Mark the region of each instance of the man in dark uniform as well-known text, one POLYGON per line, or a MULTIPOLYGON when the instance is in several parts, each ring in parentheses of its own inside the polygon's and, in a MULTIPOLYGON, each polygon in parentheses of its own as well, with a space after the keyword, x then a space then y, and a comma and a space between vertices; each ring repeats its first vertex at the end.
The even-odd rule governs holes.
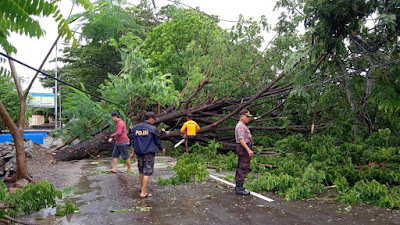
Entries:
POLYGON ((154 169, 154 159, 156 151, 156 145, 165 155, 165 150, 161 142, 158 131, 156 127, 152 126, 155 121, 155 112, 147 112, 145 115, 145 122, 135 125, 132 129, 132 144, 133 148, 132 155, 129 157, 133 158, 135 153, 137 155, 137 159, 139 172, 139 178, 141 185, 141 189, 140 198, 152 197, 152 193, 147 193, 147 189, 149 178, 153 173, 154 169))
POLYGON ((238 167, 236 171, 235 182, 236 180, 236 185, 235 190, 236 194, 243 195, 248 195, 251 193, 243 187, 245 177, 249 173, 250 169, 250 160, 253 155, 252 146, 252 141, 253 143, 252 137, 250 131, 246 125, 249 121, 249 117, 252 116, 248 110, 243 110, 239 112, 240 116, 240 119, 235 128, 235 137, 237 145, 236 150, 238 157, 238 167))

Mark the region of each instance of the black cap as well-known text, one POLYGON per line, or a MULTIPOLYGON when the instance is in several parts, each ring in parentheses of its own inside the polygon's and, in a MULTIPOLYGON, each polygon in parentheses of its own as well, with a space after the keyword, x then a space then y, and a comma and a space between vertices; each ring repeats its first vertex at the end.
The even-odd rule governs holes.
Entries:
POLYGON ((193 115, 190 113, 188 113, 187 116, 188 119, 193 119, 193 115))
POLYGON ((120 116, 117 112, 113 112, 111 115, 112 117, 115 116, 119 118, 120 118, 120 116))
POLYGON ((145 120, 147 120, 151 118, 154 118, 155 120, 155 113, 153 112, 147 112, 145 115, 145 120))
POLYGON ((238 113, 241 115, 245 115, 249 117, 254 116, 248 111, 250 110, 243 110, 238 113))

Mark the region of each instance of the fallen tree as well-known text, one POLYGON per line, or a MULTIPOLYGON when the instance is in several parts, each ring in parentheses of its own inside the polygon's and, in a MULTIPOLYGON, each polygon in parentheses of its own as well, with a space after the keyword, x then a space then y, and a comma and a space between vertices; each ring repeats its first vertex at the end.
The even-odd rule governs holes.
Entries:
MULTIPOLYGON (((272 131, 284 131, 288 130, 300 132, 309 132, 311 128, 303 125, 286 127, 276 126, 266 126, 262 124, 270 118, 275 119, 284 109, 285 99, 292 87, 289 85, 280 86, 276 84, 286 75, 283 71, 279 76, 256 92, 255 94, 238 99, 229 99, 230 94, 223 98, 211 101, 206 98, 199 104, 189 107, 189 103, 198 92, 205 87, 206 80, 201 81, 197 89, 192 91, 192 93, 187 100, 181 101, 179 105, 166 107, 156 117, 156 125, 163 123, 169 127, 159 133, 162 140, 168 140, 175 143, 182 139, 182 135, 178 130, 181 126, 183 122, 183 118, 189 113, 194 114, 195 120, 201 124, 201 128, 197 133, 197 141, 204 143, 214 140, 222 144, 221 150, 235 150, 234 125, 224 125, 228 119, 230 124, 236 124, 238 114, 242 109, 247 108, 251 109, 256 100, 267 99, 269 103, 273 102, 277 105, 264 113, 258 115, 249 122, 249 126, 252 131, 258 130, 263 131, 267 130, 272 131)), ((65 161, 86 158, 90 156, 95 156, 102 151, 110 151, 113 149, 112 144, 107 142, 107 138, 111 135, 112 131, 108 130, 104 130, 99 133, 92 139, 78 143, 77 145, 63 148, 55 151, 55 159, 65 161)), ((132 111, 141 103, 137 102, 129 107, 131 111, 126 113, 131 120, 133 125, 142 121, 143 113, 132 111)), ((267 151, 272 148, 264 148, 264 154, 274 154, 267 151)), ((322 126, 317 126, 313 129, 318 129, 322 126)))
POLYGON ((77 160, 90 157, 91 156, 97 156, 99 152, 104 151, 112 151, 113 147, 113 144, 108 142, 107 138, 113 133, 109 130, 105 130, 95 135, 92 139, 78 143, 77 145, 69 146, 57 151, 54 157, 57 160, 64 161, 77 160))

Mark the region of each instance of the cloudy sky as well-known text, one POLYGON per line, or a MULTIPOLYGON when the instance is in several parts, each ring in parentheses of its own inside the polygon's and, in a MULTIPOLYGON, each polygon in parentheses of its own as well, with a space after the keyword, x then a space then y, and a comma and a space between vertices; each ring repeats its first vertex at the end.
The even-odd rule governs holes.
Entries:
MULTIPOLYGON (((272 25, 276 23, 278 16, 278 12, 274 12, 275 0, 189 0, 181 0, 180 2, 191 7, 199 7, 200 10, 208 14, 218 15, 221 19, 231 21, 237 21, 241 13, 246 19, 251 17, 258 21, 262 15, 266 15, 268 22, 272 25)), ((28 37, 15 34, 11 35, 11 42, 18 50, 17 54, 13 56, 19 60, 35 68, 38 68, 55 40, 57 36, 57 24, 52 21, 52 19, 45 18, 40 20, 40 23, 46 32, 45 36, 39 39, 31 39, 28 37)), ((35 74, 35 72, 16 64, 18 74, 28 80, 35 74)), ((62 0, 61 7, 63 15, 68 16, 72 6, 72 0, 62 0)), ((31 92, 49 93, 52 89, 44 89, 40 84, 39 80, 36 80, 31 92)), ((44 67, 46 69, 55 69, 55 62, 48 62, 56 57, 55 51, 53 51, 44 67)), ((157 8, 167 4, 171 4, 171 1, 165 0, 155 0, 157 8)), ((231 22, 221 22, 220 26, 224 28, 229 28, 235 24, 231 22)), ((59 56, 64 45, 61 40, 58 44, 58 56, 59 56)), ((273 34, 265 34, 265 41, 268 42, 273 36, 273 34)), ((82 10, 74 6, 73 13, 77 13, 82 10)), ((140 0, 131 0, 132 3, 136 4, 140 0)), ((24 86, 26 87, 28 82, 24 82, 24 86)))

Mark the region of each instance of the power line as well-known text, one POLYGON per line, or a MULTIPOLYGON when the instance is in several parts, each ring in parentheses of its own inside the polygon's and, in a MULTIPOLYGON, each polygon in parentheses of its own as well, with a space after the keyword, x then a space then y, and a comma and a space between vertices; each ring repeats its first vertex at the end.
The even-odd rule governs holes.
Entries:
POLYGON ((319 82, 313 83, 306 85, 302 86, 298 86, 298 87, 291 90, 287 90, 273 95, 271 96, 279 96, 284 95, 293 91, 296 91, 302 89, 310 88, 316 86, 321 86, 327 83, 349 76, 372 69, 386 66, 390 65, 397 64, 400 62, 400 60, 395 60, 389 62, 376 65, 352 71, 353 72, 346 73, 339 76, 324 80, 319 82))
MULTIPOLYGON (((79 76, 76 74, 61 74, 65 77, 72 78, 73 80, 78 78, 79 76)), ((92 89, 96 89, 99 87, 96 87, 87 83, 85 83, 81 82, 83 83, 85 87, 94 88, 92 89)), ((65 79, 63 80, 67 80, 69 79, 65 79)))
POLYGON ((315 86, 319 86, 329 82, 343 78, 347 76, 349 76, 372 69, 386 66, 399 63, 400 61, 400 60, 396 60, 376 65, 352 71, 353 72, 346 73, 342 75, 335 77, 334 77, 330 79, 324 80, 320 82, 310 84, 303 86, 299 86, 298 89, 301 88, 306 88, 315 86))
POLYGON ((0 52, 0 56, 1 55, 22 65, 30 69, 40 73, 50 78, 58 81, 63 84, 78 90, 98 99, 103 100, 109 103, 111 103, 117 106, 121 106, 120 104, 113 102, 102 97, 100 97, 89 92, 81 89, 64 81, 63 81, 48 74, 24 63, 12 57, 7 55, 2 52, 0 52))

